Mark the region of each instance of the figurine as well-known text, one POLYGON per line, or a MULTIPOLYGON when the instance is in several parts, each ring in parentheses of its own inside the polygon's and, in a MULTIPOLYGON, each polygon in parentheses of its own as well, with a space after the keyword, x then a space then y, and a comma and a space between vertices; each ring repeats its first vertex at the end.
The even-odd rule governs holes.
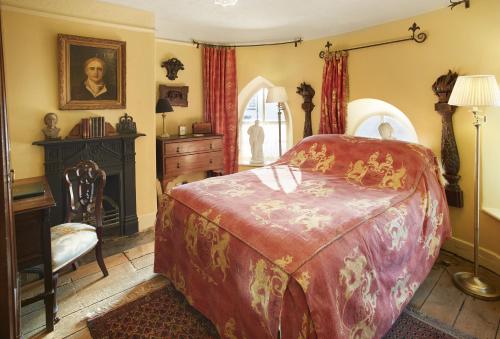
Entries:
POLYGON ((255 120, 254 125, 249 127, 247 131, 249 137, 249 141, 251 148, 251 164, 264 164, 263 149, 263 144, 265 135, 264 134, 264 130, 259 124, 259 120, 255 120))
POLYGON ((58 119, 57 114, 49 112, 51 113, 47 113, 44 117, 44 122, 46 126, 42 129, 42 131, 45 135, 45 139, 60 139, 59 134, 60 130, 61 129, 56 126, 58 121, 58 119))

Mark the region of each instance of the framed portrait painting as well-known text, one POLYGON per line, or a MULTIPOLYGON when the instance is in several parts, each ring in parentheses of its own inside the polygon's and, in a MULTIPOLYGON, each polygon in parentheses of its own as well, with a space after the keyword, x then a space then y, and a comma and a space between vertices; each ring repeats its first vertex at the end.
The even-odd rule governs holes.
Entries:
POLYGON ((58 34, 58 62, 59 84, 59 109, 64 110, 103 109, 117 109, 126 108, 126 42, 60 34, 58 34))

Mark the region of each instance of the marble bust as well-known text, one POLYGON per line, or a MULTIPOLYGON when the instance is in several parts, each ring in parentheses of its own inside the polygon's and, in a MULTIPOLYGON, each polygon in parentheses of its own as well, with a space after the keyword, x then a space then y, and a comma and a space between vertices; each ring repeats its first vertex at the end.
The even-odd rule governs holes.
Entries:
POLYGON ((42 129, 42 131, 45 135, 45 139, 60 139, 59 135, 60 129, 56 125, 58 121, 58 116, 54 113, 47 113, 44 117, 44 122, 46 126, 42 129))
POLYGON ((394 139, 392 135, 393 131, 393 128, 390 123, 386 122, 381 122, 383 123, 379 124, 378 129, 380 135, 383 141, 384 140, 392 140, 394 139))

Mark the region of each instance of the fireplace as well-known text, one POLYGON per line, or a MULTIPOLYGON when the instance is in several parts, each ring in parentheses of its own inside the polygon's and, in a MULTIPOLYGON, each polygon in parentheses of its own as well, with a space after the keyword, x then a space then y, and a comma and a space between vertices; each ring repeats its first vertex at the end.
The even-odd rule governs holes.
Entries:
POLYGON ((45 151, 45 174, 47 178, 57 206, 51 209, 51 225, 63 223, 67 204, 63 174, 65 168, 73 166, 81 160, 94 160, 106 173, 106 185, 104 189, 103 215, 104 235, 111 236, 129 235, 138 232, 138 221, 136 211, 135 160, 135 139, 145 134, 134 134, 88 139, 71 139, 38 141, 33 143, 34 145, 43 146, 45 151))

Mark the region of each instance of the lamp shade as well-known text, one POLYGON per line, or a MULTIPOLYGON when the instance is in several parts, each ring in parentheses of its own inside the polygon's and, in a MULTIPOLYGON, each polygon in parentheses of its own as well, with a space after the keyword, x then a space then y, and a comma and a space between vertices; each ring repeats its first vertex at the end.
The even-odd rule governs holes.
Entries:
POLYGON ((278 87, 274 87, 268 88, 268 93, 266 99, 266 103, 283 103, 287 101, 288 97, 285 89, 286 88, 277 86, 278 87))
POLYGON ((448 104, 456 106, 500 106, 500 91, 495 76, 491 75, 473 75, 469 76, 459 76, 456 81, 448 102, 448 104))
POLYGON ((171 112, 173 111, 172 107, 168 100, 163 98, 159 98, 156 105, 156 113, 160 113, 171 112))

